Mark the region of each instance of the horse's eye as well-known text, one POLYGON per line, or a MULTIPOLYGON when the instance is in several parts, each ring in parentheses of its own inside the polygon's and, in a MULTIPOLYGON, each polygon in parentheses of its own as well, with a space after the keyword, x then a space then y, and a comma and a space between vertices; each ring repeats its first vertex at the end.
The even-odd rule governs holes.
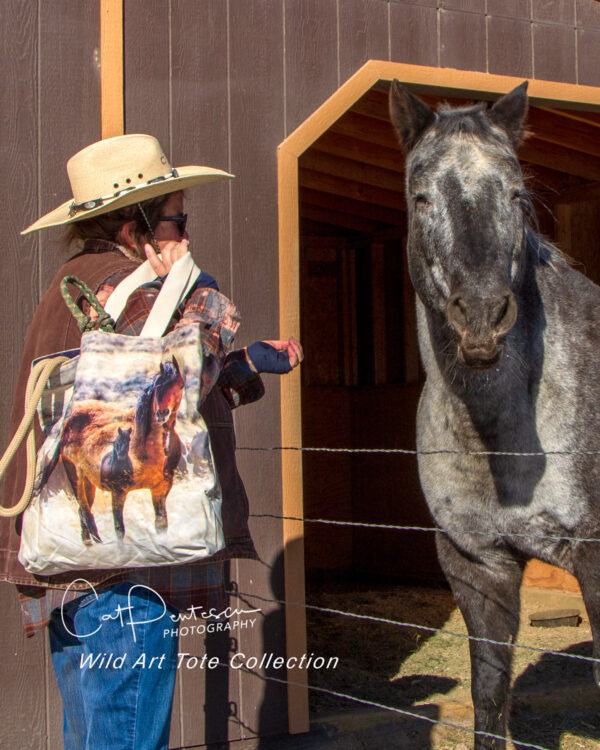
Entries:
POLYGON ((416 206, 419 207, 426 207, 430 205, 430 203, 426 195, 419 193, 414 196, 414 201, 416 206))
POLYGON ((516 189, 512 191, 511 195, 511 199, 514 200, 519 200, 523 197, 523 193, 520 189, 516 189))

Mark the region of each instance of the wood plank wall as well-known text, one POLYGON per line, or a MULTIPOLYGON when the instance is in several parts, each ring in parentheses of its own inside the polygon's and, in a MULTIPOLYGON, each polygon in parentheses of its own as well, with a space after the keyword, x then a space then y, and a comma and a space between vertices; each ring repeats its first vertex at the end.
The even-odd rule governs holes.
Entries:
MULTIPOLYGON (((60 264, 67 256, 60 240, 60 229, 22 237, 18 233, 39 216, 68 198, 70 194, 64 166, 68 156, 100 137, 99 0, 89 0, 84 3, 61 0, 45 3, 34 0, 8 0, 0 5, 0 24, 3 54, 1 138, 4 145, 4 178, 0 186, 2 196, 4 232, 2 274, 3 293, 0 304, 2 368, 0 377, 4 396, 0 401, 0 429, 4 448, 11 400, 26 328, 41 295, 60 264)), ((4 719, 0 728, 0 746, 36 750, 62 747, 61 705, 51 666, 45 637, 24 639, 15 589, 3 583, 0 587, 0 660, 3 666, 3 688, 0 703, 4 719)))
MULTIPOLYGON (((217 277, 224 292, 232 295, 245 317, 238 343, 278 336, 277 221, 276 146, 365 61, 372 58, 600 85, 596 51, 600 40, 600 3, 588 0, 229 0, 125 0, 125 132, 150 132, 159 138, 175 163, 206 163, 231 170, 238 176, 234 184, 209 186, 190 204, 192 247, 199 262, 217 277)), ((3 295, 0 305, 3 393, 11 394, 24 333, 37 300, 62 258, 59 230, 21 239, 18 230, 69 196, 64 166, 69 155, 100 137, 99 0, 74 1, 4 0, 0 5, 0 30, 4 54, 2 133, 5 146, 4 221, 3 295)), ((2 629, 0 648, 5 688, 0 699, 5 719, 0 728, 0 747, 60 748, 58 702, 42 637, 23 642, 13 588, 0 586, 2 629)), ((209 685, 211 695, 229 696, 237 715, 229 717, 210 704, 198 679, 187 677, 178 687, 177 705, 182 709, 172 737, 173 747, 199 745, 204 741, 204 704, 214 720, 208 731, 212 740, 286 731, 286 690, 252 677, 232 677, 230 685, 209 685)), ((262 562, 233 564, 231 574, 240 589, 252 585, 256 591, 283 599, 281 522, 258 520, 252 526, 262 562)), ((279 444, 279 386, 276 376, 266 376, 268 396, 236 414, 238 444, 268 446, 279 444)), ((281 511, 281 480, 278 454, 240 454, 240 464, 254 513, 281 511)), ((261 625, 241 636, 239 647, 249 653, 267 651, 282 653, 285 625, 281 609, 264 604, 261 625)), ((8 395, 0 403, 4 441, 10 402, 8 395)), ((208 644, 217 651, 228 644, 208 644)))

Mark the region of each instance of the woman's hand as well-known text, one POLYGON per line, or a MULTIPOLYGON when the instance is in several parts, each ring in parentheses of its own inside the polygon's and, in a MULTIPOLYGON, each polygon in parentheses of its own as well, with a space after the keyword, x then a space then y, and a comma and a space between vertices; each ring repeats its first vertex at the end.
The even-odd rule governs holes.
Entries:
POLYGON ((257 372, 281 374, 285 374, 297 366, 303 359, 303 352, 301 344, 295 338, 291 338, 287 340, 267 340, 254 343, 247 349, 248 355, 257 372))
POLYGON ((291 368, 292 370, 303 361, 304 355, 302 347, 299 341, 292 337, 287 340, 266 340, 262 342, 270 345, 278 351, 286 351, 288 355, 291 368))
POLYGON ((175 262, 185 255, 189 252, 189 242, 187 238, 180 241, 169 241, 162 244, 160 258, 152 246, 148 242, 144 246, 146 256, 157 276, 162 277, 168 274, 175 262))

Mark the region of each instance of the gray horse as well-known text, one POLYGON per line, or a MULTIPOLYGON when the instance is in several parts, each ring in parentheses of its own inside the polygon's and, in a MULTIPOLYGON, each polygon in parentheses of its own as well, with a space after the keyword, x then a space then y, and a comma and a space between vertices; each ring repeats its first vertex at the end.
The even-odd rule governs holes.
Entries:
MULTIPOLYGON (((559 251, 541 240, 531 227, 535 220, 515 150, 522 136, 527 107, 526 82, 488 108, 484 105, 434 112, 394 80, 390 94, 391 120, 406 151, 406 197, 409 221, 408 246, 409 271, 417 296, 419 345, 427 377, 417 413, 417 450, 434 454, 419 456, 420 478, 433 518, 447 533, 437 533, 438 556, 472 637, 511 643, 516 637, 519 619, 519 591, 525 563, 533 556, 573 572, 580 582, 594 637, 594 657, 600 657, 600 543, 570 541, 568 537, 600 538, 600 455, 582 455, 584 449, 600 450, 600 288, 569 266, 559 251), (473 455, 469 452, 532 453, 537 455, 473 455)), ((512 648, 471 639, 472 693, 475 715, 476 749, 505 749, 505 741, 488 736, 506 734, 512 648)), ((600 665, 595 663, 593 676, 600 685, 600 665)))

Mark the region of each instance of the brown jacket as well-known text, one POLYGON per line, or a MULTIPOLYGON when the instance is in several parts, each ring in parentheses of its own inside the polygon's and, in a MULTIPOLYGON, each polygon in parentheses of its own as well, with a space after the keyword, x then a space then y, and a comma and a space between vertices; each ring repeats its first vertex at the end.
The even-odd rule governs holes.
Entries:
MULTIPOLYGON (((67 275, 74 275, 85 281, 93 290, 97 290, 104 280, 118 272, 131 272, 138 265, 107 244, 106 249, 76 255, 61 267, 42 298, 27 332, 10 420, 10 435, 14 433, 22 417, 25 388, 32 360, 43 355, 80 347, 80 334, 75 320, 65 304, 60 293, 60 281, 67 275)), ((235 439, 231 411, 219 388, 214 388, 203 405, 202 410, 210 435, 216 466, 223 492, 223 523, 227 548, 209 561, 236 557, 257 558, 247 525, 248 501, 235 461, 235 439)), ((76 571, 52 576, 35 576, 24 570, 17 558, 20 542, 20 517, 16 518, 0 518, 0 579, 27 586, 66 586, 79 575, 76 571)), ((23 446, 6 472, 2 502, 6 507, 16 504, 22 492, 25 474, 25 451, 23 446)), ((118 570, 85 571, 85 579, 96 586, 116 575, 118 570)), ((41 443, 41 431, 36 434, 38 448, 41 443)))

